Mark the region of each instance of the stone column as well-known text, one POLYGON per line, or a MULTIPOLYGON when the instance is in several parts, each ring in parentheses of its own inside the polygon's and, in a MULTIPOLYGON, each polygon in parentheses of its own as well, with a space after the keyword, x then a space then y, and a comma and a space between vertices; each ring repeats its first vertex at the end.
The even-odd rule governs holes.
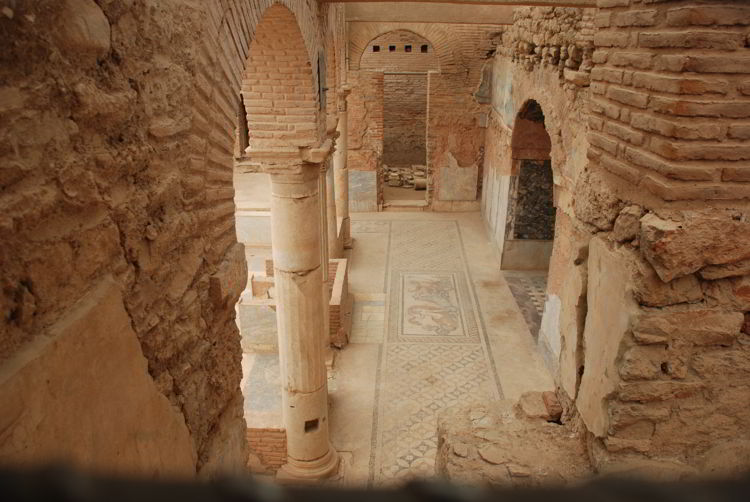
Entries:
POLYGON ((328 237, 327 200, 328 202, 326 175, 326 164, 322 162, 319 177, 319 207, 320 217, 319 221, 320 227, 320 241, 322 261, 326 266, 323 267, 323 282, 328 281, 328 266, 329 254, 328 237))
POLYGON ((326 184, 327 212, 326 216, 327 222, 327 237, 329 258, 341 258, 343 254, 343 250, 338 239, 337 210, 336 192, 334 176, 334 169, 330 166, 325 174, 326 184))
POLYGON ((348 127, 347 98, 352 89, 346 83, 338 93, 338 119, 337 132, 339 133, 336 143, 336 147, 333 155, 334 179, 336 202, 336 217, 342 219, 342 224, 341 229, 342 237, 341 241, 344 248, 350 249, 352 245, 350 230, 349 201, 349 173, 347 165, 347 141, 348 127))
POLYGON ((327 372, 325 364, 325 351, 328 345, 328 337, 324 330, 324 312, 321 306, 321 292, 323 277, 321 240, 320 175, 319 164, 302 164, 285 173, 271 173, 271 212, 273 257, 274 261, 280 362, 282 379, 282 413, 287 436, 288 463, 279 470, 278 476, 283 479, 312 480, 328 476, 336 471, 338 464, 338 455, 329 443, 327 389, 327 372))

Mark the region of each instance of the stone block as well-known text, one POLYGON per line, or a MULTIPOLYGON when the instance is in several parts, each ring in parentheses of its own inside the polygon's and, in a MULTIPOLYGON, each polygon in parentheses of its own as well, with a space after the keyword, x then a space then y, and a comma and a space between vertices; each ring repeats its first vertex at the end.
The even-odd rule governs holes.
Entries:
MULTIPOLYGON (((136 476, 195 476, 197 454, 183 415, 156 387, 125 308, 119 285, 108 277, 100 283, 43 337, 39 337, 4 365, 0 374, 0 401, 4 410, 0 415, 0 429, 5 432, 0 440, 0 458, 3 464, 30 466, 62 461, 86 469, 113 474, 136 476)), ((223 453, 231 455, 230 447, 225 445, 223 453)))
POLYGON ((563 289, 560 296, 561 300, 560 327, 561 347, 559 363, 559 378, 561 387, 571 399, 575 399, 580 381, 580 369, 583 364, 583 351, 581 345, 586 314, 587 267, 585 262, 571 267, 563 285, 563 289))
POLYGON ((618 399, 622 401, 629 402, 635 401, 640 402, 667 401, 689 397, 701 391, 705 388, 704 384, 699 382, 687 382, 657 381, 655 382, 649 382, 627 383, 620 384, 617 394, 618 399))
POLYGON ((654 267, 661 279, 667 282, 675 278, 693 273, 708 265, 720 265, 729 264, 750 258, 750 222, 734 219, 731 214, 721 212, 683 212, 679 220, 664 219, 654 214, 648 214, 641 219, 640 243, 643 255, 654 267))
POLYGON ((629 241, 635 239, 640 229, 640 219, 643 213, 643 209, 639 206, 635 205, 625 206, 615 221, 613 229, 613 237, 619 242, 629 241))
POLYGON ((76 52, 82 60, 91 65, 95 63, 96 59, 104 57, 110 51, 111 41, 111 30, 109 22, 101 8, 92 0, 64 0, 64 9, 65 22, 59 24, 60 29, 55 32, 55 36, 62 48, 76 52))
POLYGON ((741 312, 730 312, 701 309, 689 311, 668 311, 664 310, 642 314, 634 324, 632 332, 665 337, 670 340, 681 340, 698 346, 711 345, 731 345, 736 339, 740 332, 744 317, 741 312))
POLYGON ((607 409, 610 396, 617 388, 619 381, 617 363, 623 341, 629 330, 632 316, 637 312, 638 308, 630 289, 630 275, 627 259, 609 247, 605 238, 597 236, 591 239, 588 262, 588 277, 587 300, 588 310, 583 337, 583 342, 586 349, 584 356, 584 370, 576 402, 578 410, 589 431, 600 438, 606 435, 609 419, 607 409))
POLYGON ((699 301, 704 297, 700 282, 694 274, 685 276, 666 282, 662 281, 652 266, 635 251, 623 251, 631 255, 632 260, 632 270, 633 292, 636 299, 642 306, 661 307, 683 303, 690 303, 699 301))
POLYGON ((361 171, 349 169, 349 203, 351 212, 374 212, 378 210, 378 206, 377 171, 361 171))

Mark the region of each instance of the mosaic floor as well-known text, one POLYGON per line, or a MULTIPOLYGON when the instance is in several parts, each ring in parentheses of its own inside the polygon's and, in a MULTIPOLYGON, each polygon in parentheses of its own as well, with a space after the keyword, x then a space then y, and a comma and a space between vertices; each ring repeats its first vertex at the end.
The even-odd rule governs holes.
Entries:
POLYGON ((460 231, 456 221, 352 221, 352 234, 379 233, 388 243, 385 271, 387 279, 385 301, 359 301, 355 303, 352 343, 379 343, 369 469, 369 485, 387 484, 412 478, 433 476, 437 446, 437 415, 439 411, 453 405, 501 398, 499 379, 488 357, 488 346, 481 329, 480 315, 466 264, 460 231))
POLYGON ((535 340, 537 340, 541 324, 541 320, 544 308, 544 304, 546 299, 546 285, 547 279, 546 275, 536 275, 522 272, 518 273, 507 271, 504 274, 506 281, 528 325, 530 331, 535 340))

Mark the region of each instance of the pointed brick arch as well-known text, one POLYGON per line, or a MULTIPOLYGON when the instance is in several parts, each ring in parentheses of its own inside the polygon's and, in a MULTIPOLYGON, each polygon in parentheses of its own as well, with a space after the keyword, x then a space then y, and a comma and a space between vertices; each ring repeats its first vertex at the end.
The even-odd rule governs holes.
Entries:
POLYGON ((541 106, 535 99, 528 99, 522 106, 515 119, 511 142, 511 154, 513 160, 549 160, 551 151, 551 141, 545 125, 545 117, 541 106))
POLYGON ((317 68, 313 71, 313 64, 317 64, 317 56, 311 61, 295 16, 288 8, 280 4, 274 4, 265 11, 256 30, 255 37, 250 46, 242 82, 242 95, 247 113, 250 149, 296 146, 313 146, 319 142, 319 99, 316 80, 317 68))

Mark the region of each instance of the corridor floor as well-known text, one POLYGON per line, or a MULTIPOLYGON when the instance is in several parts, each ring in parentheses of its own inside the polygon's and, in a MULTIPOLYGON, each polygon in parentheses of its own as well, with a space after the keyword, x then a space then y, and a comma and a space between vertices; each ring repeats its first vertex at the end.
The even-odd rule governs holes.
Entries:
POLYGON ((351 216, 354 247, 351 252, 350 289, 355 298, 351 343, 340 352, 330 384, 332 442, 343 458, 343 483, 355 485, 381 485, 434 474, 437 445, 437 416, 440 410, 453 405, 499 399, 516 399, 526 390, 551 390, 554 384, 536 349, 535 340, 500 268, 496 252, 487 237, 479 213, 357 213, 351 216))

